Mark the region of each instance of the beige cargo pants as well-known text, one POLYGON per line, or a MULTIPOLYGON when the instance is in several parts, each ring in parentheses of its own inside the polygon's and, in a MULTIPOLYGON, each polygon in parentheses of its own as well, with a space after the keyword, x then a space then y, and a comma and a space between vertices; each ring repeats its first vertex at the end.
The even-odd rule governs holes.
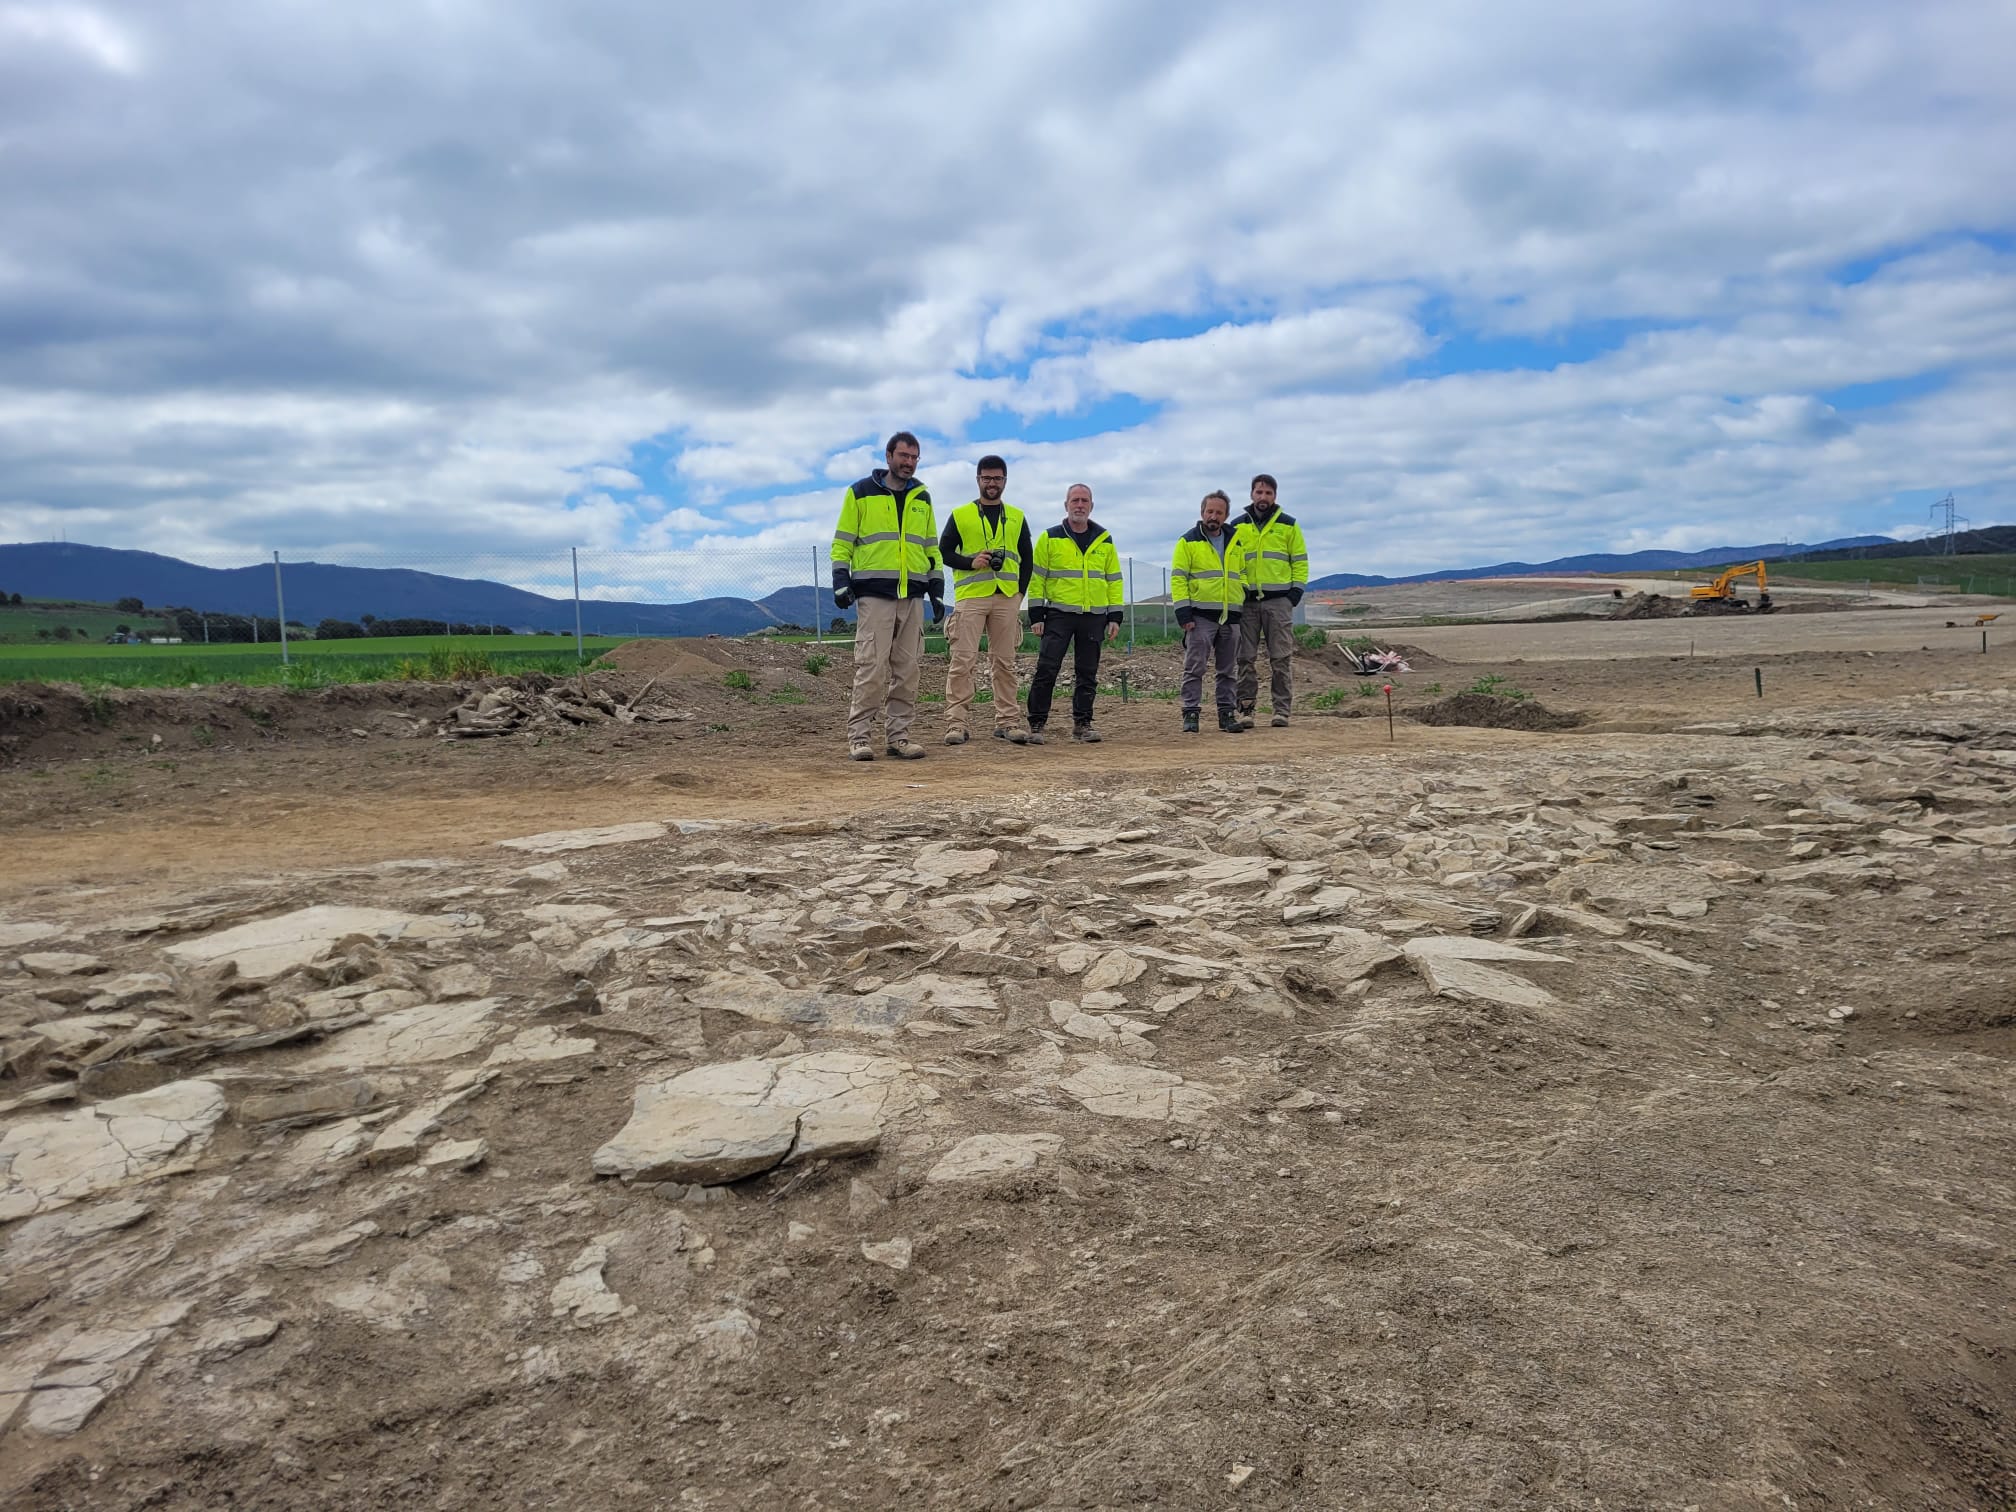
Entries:
POLYGON ((992 593, 984 597, 957 602, 947 627, 950 657, 946 697, 946 731, 967 731, 983 633, 988 643, 995 728, 1012 729, 1019 723, 1019 703, 1015 657, 1022 636, 1019 594, 992 593))
POLYGON ((848 727, 849 745, 871 743, 876 716, 883 716, 885 741, 892 744, 906 737, 915 714, 919 683, 925 603, 922 599, 899 600, 865 597, 856 600, 856 635, 854 645, 854 677, 848 727))

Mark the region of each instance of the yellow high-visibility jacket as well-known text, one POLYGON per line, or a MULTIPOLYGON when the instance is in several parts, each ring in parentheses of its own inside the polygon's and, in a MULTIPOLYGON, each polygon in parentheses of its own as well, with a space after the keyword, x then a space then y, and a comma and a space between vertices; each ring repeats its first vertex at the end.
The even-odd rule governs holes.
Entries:
POLYGON ((1237 531, 1228 523, 1221 529, 1225 550, 1222 557, 1201 526, 1195 526, 1177 541, 1171 570, 1170 593, 1178 624, 1202 617, 1226 624, 1239 622, 1248 587, 1257 587, 1254 562, 1247 549, 1253 533, 1237 531))
POLYGON ((1302 530, 1294 518, 1277 507, 1262 524, 1249 506, 1233 523, 1234 532, 1248 536, 1247 551, 1256 559, 1255 578, 1263 598, 1289 597, 1298 601, 1309 579, 1307 548, 1302 530))
POLYGON ((1024 579, 1022 551, 1028 540, 1025 518, 1021 510, 1002 503, 999 523, 990 531, 978 501, 957 506, 952 512, 947 532, 940 542, 941 556, 955 544, 964 561, 983 551, 999 555, 992 572, 953 566, 955 602, 965 602, 998 594, 1013 596, 1021 594, 1024 579))
POLYGON ((1059 523, 1033 539, 1034 562, 1027 603, 1031 622, 1045 620, 1047 610, 1076 613, 1100 613, 1116 624, 1123 620, 1124 586, 1117 550, 1109 534, 1094 521, 1088 521, 1084 534, 1075 536, 1067 523, 1059 523))
POLYGON ((943 572, 933 507, 928 490, 914 478, 898 499, 883 469, 853 484, 845 493, 830 552, 834 590, 850 590, 855 596, 899 599, 928 597, 943 600, 943 572))

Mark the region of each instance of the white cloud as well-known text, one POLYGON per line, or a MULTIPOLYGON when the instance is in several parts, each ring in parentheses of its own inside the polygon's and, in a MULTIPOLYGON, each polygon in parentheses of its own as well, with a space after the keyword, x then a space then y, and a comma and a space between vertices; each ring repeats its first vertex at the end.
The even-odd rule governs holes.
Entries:
POLYGON ((964 496, 982 449, 1011 457, 1011 494, 1047 519, 1069 481, 1092 482, 1102 519, 1157 559, 1204 489, 1274 470, 1330 569, 1393 570, 1640 542, 1832 533, 1896 519, 1898 494, 1952 486, 1975 518, 2016 512, 2016 188, 1997 143, 2016 139, 2016 12, 1957 0, 1506 6, 1372 3, 1230 11, 1192 0, 877 12, 800 4, 657 17, 530 5, 274 8, 237 0, 1 5, 0 512, 11 532, 140 545, 208 561, 250 561, 274 547, 441 564, 457 554, 649 547, 701 532, 796 552, 899 425, 927 434, 925 473, 945 504, 964 496), (1116 394, 1161 407, 1149 422, 1089 440, 1017 442, 1008 415, 1054 432, 1116 394), (1518 338, 1564 351, 1552 370, 1406 377, 1419 358, 1453 368, 1518 338), (909 39, 905 84, 863 103, 859 81, 884 32, 909 39), (670 508, 616 459, 670 436, 670 508), (1829 393, 1929 375, 1939 382, 1853 405, 1829 393), (1587 322, 1616 322, 1614 350, 1587 357, 1587 322), (1888 264, 1861 283, 1837 275, 1867 259, 1888 264))

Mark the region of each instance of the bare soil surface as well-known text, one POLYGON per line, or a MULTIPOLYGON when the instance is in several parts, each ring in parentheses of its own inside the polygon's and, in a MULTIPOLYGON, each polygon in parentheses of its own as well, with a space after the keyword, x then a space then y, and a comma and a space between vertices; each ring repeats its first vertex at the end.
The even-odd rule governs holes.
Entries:
POLYGON ((589 689, 690 716, 464 739, 437 733, 471 687, 151 694, 111 706, 30 688, 0 715, 0 1500, 12 1507, 1985 1508, 2016 1505, 2016 1009, 2016 657, 1785 647, 1759 659, 1454 659, 1413 630, 1400 708, 1542 706, 1583 720, 1565 732, 1394 723, 1333 653, 1304 657, 1295 723, 1235 737, 1178 733, 1170 651, 1108 659, 1102 745, 1017 748, 986 736, 950 750, 927 703, 923 762, 840 760, 848 661, 809 673, 802 648, 736 642, 635 645, 589 689))

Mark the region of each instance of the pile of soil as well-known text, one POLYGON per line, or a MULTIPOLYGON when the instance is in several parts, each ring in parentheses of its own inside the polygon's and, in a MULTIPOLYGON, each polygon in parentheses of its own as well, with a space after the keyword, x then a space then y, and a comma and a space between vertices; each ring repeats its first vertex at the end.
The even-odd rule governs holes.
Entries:
MULTIPOLYGON (((1349 677, 1362 677, 1351 654, 1340 642, 1333 640, 1318 653, 1298 652, 1298 657, 1308 657, 1327 670, 1349 677)), ((1383 640, 1376 643, 1375 649, 1384 652, 1397 652, 1405 658, 1411 669, 1417 672, 1451 665, 1448 661, 1417 646, 1383 640)))
POLYGON ((1611 610, 1609 618, 1615 620, 1664 619, 1687 616, 1692 613, 1692 601, 1641 592, 1633 595, 1611 610))
POLYGON ((1577 711, 1557 712, 1534 700, 1509 698, 1465 691, 1421 708, 1408 711, 1408 717, 1420 723, 1439 726, 1460 726, 1542 732, 1572 729, 1584 723, 1585 716, 1577 711))

